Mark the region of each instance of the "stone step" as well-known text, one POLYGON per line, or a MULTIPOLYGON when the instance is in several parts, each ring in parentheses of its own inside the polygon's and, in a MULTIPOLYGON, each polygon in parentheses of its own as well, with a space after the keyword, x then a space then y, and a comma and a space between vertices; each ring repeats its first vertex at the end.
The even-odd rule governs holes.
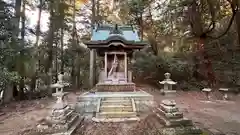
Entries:
POLYGON ((102 97, 102 101, 115 100, 130 100, 132 98, 128 97, 104 97, 103 99, 102 97))
POLYGON ((136 117, 136 112, 99 112, 101 113, 97 113, 97 118, 127 118, 136 117))
POLYGON ((130 100, 115 100, 117 101, 113 100, 110 100, 106 101, 101 101, 101 105, 104 106, 108 106, 115 105, 115 106, 119 105, 120 107, 120 105, 129 106, 132 104, 130 100))
POLYGON ((162 116, 166 117, 168 119, 176 119, 183 118, 183 113, 179 112, 177 112, 167 113, 162 110, 159 108, 157 108, 156 112, 160 114, 162 116))
POLYGON ((99 118, 93 117, 92 120, 96 122, 124 122, 129 121, 127 122, 136 121, 140 121, 140 118, 136 117, 126 118, 99 118))
POLYGON ((68 119, 66 123, 67 123, 67 129, 69 129, 76 121, 77 119, 78 121, 79 115, 75 114, 72 114, 70 118, 68 119))
POLYGON ((66 115, 66 119, 69 119, 71 116, 74 110, 69 110, 69 111, 66 115))
POLYGON ((100 112, 132 112, 133 110, 132 106, 126 105, 128 106, 124 105, 109 105, 105 106, 101 106, 100 108, 100 112))
POLYGON ((114 99, 115 98, 107 99, 103 99, 102 97, 101 101, 104 102, 128 102, 132 99, 116 99, 118 98, 114 99))

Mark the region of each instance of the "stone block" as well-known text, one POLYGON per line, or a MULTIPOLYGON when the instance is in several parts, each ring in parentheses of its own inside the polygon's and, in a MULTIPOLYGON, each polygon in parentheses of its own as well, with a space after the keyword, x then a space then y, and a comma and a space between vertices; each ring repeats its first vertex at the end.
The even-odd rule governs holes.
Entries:
POLYGON ((176 104, 175 100, 163 100, 162 103, 163 104, 167 106, 176 106, 176 104))
POLYGON ((219 91, 226 92, 230 90, 227 88, 219 88, 219 91))
POLYGON ((163 104, 160 104, 160 109, 167 113, 172 113, 177 112, 180 110, 175 106, 167 106, 163 104))
POLYGON ((213 90, 210 88, 203 88, 202 91, 205 92, 211 92, 213 90))
POLYGON ((151 106, 147 104, 141 102, 135 101, 136 107, 136 111, 139 112, 147 112, 151 111, 151 106))
POLYGON ((54 116, 58 116, 67 115, 65 114, 69 113, 70 109, 69 107, 66 107, 62 109, 55 109, 55 107, 52 111, 51 115, 54 116))
POLYGON ((157 113, 158 113, 162 116, 166 117, 168 119, 176 119, 183 118, 183 113, 179 112, 167 113, 161 110, 162 109, 157 109, 157 113))
POLYGON ((166 126, 170 127, 179 126, 192 126, 193 124, 191 120, 184 118, 180 118, 182 119, 173 119, 167 120, 168 122, 167 121, 166 126))
POLYGON ((176 132, 174 128, 165 128, 161 130, 161 135, 176 135, 176 132))
POLYGON ((193 127, 179 127, 177 128, 164 128, 162 131, 162 135, 201 135, 202 133, 202 132, 199 128, 193 127))

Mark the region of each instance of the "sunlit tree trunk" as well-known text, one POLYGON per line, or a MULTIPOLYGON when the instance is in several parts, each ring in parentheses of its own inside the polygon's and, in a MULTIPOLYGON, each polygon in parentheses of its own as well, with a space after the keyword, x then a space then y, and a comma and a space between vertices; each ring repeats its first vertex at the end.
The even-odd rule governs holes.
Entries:
POLYGON ((54 35, 55 25, 54 23, 56 19, 55 17, 56 17, 54 13, 54 1, 52 0, 50 0, 50 6, 49 4, 50 12, 50 22, 48 34, 47 40, 48 44, 47 42, 48 46, 47 44, 48 51, 47 49, 48 58, 46 62, 45 69, 45 74, 47 74, 48 73, 50 68, 52 67, 53 55, 53 47, 54 35))
POLYGON ((15 20, 14 25, 15 27, 13 33, 14 38, 16 41, 17 36, 18 38, 19 32, 19 25, 20 21, 21 13, 22 0, 15 0, 15 18, 14 22, 15 20))
MULTIPOLYGON (((25 85, 24 81, 25 77, 25 70, 24 63, 20 62, 20 66, 19 64, 20 69, 19 72, 21 76, 19 87, 19 99, 23 99, 24 97, 24 89, 25 85)), ((25 5, 26 1, 25 0, 21 1, 23 2, 22 7, 21 25, 22 26, 21 29, 21 45, 22 47, 20 48, 24 48, 25 36, 25 19, 26 21, 25 14, 25 5)), ((24 53, 22 49, 20 52, 20 58, 23 57, 24 57, 24 53)))
MULTIPOLYGON (((73 20, 73 24, 72 35, 71 33, 72 37, 72 47, 75 48, 76 48, 77 44, 76 39, 76 2, 75 0, 71 1, 73 2, 73 12, 72 16, 73 20)), ((76 57, 73 57, 72 59, 71 74, 71 81, 73 84, 73 86, 75 86, 76 80, 75 73, 76 57)))
POLYGON ((60 43, 61 49, 60 47, 61 51, 61 68, 60 70, 63 74, 64 70, 64 49, 63 51, 64 43, 64 25, 65 13, 64 8, 65 4, 64 6, 64 1, 62 0, 60 0, 59 8, 59 12, 60 26, 59 24, 60 28, 60 43))
MULTIPOLYGON (((39 4, 38 11, 39 9, 38 13, 38 17, 36 29, 36 37, 35 48, 37 48, 38 48, 39 44, 40 34, 41 30, 40 32, 41 28, 41 20, 42 12, 43 4, 43 0, 39 0, 40 3, 39 4)), ((38 70, 40 70, 40 59, 38 58, 39 59, 38 62, 38 70)), ((37 58, 39 55, 39 50, 38 49, 36 50, 37 52, 37 58)))
POLYGON ((40 4, 39 2, 38 11, 38 17, 36 29, 36 34, 35 49, 34 55, 37 61, 37 62, 35 70, 35 74, 32 76, 31 81, 31 91, 33 92, 36 88, 36 79, 37 79, 39 75, 38 73, 40 72, 40 67, 41 69, 39 54, 40 56, 39 44, 40 34, 41 26, 40 28, 41 24, 42 9, 43 5, 43 0, 39 0, 40 4))

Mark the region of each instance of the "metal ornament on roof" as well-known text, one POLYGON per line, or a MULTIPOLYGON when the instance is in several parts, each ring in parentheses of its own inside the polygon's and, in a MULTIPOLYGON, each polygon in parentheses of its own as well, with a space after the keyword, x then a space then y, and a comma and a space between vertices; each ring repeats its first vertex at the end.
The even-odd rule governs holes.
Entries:
POLYGON ((111 34, 123 34, 119 29, 117 24, 116 23, 114 29, 109 33, 111 34))

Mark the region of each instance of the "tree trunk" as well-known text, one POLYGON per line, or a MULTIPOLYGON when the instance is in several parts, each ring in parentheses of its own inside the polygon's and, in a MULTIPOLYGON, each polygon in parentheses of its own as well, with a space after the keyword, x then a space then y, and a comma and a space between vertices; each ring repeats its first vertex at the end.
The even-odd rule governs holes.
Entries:
MULTIPOLYGON (((90 69, 89 73, 90 71, 89 80, 90 88, 94 87, 96 78, 96 52, 95 50, 91 50, 90 53, 90 69)), ((96 20, 96 10, 95 12, 96 7, 95 0, 92 0, 92 26, 95 24, 96 20)))
POLYGON ((43 4, 43 0, 38 1, 41 2, 39 4, 39 8, 38 17, 36 31, 36 38, 35 47, 37 50, 36 49, 38 62, 38 67, 36 71, 37 73, 40 69, 40 61, 39 54, 40 56, 39 47, 39 41, 41 29, 41 20, 42 10, 43 4))
POLYGON ((9 103, 13 98, 13 84, 8 84, 6 88, 3 92, 3 103, 6 104, 4 103, 9 103))
MULTIPOLYGON (((39 45, 39 41, 41 29, 40 30, 41 22, 42 9, 43 5, 43 0, 38 1, 40 2, 39 4, 38 11, 39 9, 38 16, 38 17, 36 29, 36 36, 35 49, 36 49, 34 53, 34 57, 36 58, 37 62, 35 72, 33 76, 31 78, 31 93, 35 91, 36 87, 36 80, 37 80, 39 76, 38 72, 39 73, 41 68, 40 57, 39 59, 40 54, 39 45)), ((30 94, 30 99, 32 98, 32 94, 30 94)))
POLYGON ((240 10, 239 8, 236 14, 235 21, 237 27, 238 39, 238 44, 239 48, 238 46, 239 49, 237 50, 240 50, 240 10))
POLYGON ((149 33, 148 38, 151 43, 150 44, 152 48, 154 55, 156 55, 157 57, 158 53, 158 45, 156 39, 157 41, 157 32, 155 27, 153 26, 155 25, 153 20, 152 13, 151 8, 152 10, 151 5, 152 4, 149 4, 149 8, 147 9, 149 9, 149 13, 150 21, 151 22, 150 25, 151 31, 147 33, 149 33))
POLYGON ((75 62, 73 60, 72 64, 71 77, 71 81, 73 86, 75 86, 75 62))
MULTIPOLYGON (((79 88, 80 84, 80 65, 79 61, 76 61, 76 68, 77 66, 76 73, 76 82, 77 80, 76 84, 76 88, 79 88)), ((77 52, 77 56, 79 59, 80 55, 79 52, 77 52)))
POLYGON ((96 14, 97 22, 100 23, 101 22, 100 18, 101 20, 100 13, 100 0, 97 0, 96 6, 97 4, 96 9, 96 14))
MULTIPOLYGON (((21 77, 21 78, 19 86, 19 97, 20 101, 22 99, 24 99, 24 92, 25 84, 24 80, 25 76, 25 70, 24 63, 20 63, 20 71, 18 71, 22 73, 20 73, 21 77)), ((21 42, 22 48, 24 48, 25 34, 25 19, 26 21, 25 16, 25 0, 23 0, 22 11, 22 15, 21 19, 22 17, 21 26, 22 26, 21 31, 21 42)), ((24 57, 24 54, 22 49, 20 52, 20 57, 24 57)))
POLYGON ((144 28, 143 21, 143 14, 141 12, 140 17, 140 33, 141 41, 143 41, 144 28))
POLYGON ((208 84, 209 87, 213 86, 216 82, 216 80, 215 75, 213 70, 211 61, 208 55, 207 54, 204 46, 206 41, 206 34, 203 29, 202 23, 201 16, 200 12, 197 9, 197 4, 195 0, 190 8, 189 12, 190 16, 190 22, 192 29, 192 31, 196 38, 199 40, 197 44, 196 53, 196 57, 194 60, 195 65, 193 70, 193 74, 196 79, 200 81, 201 80, 207 80, 208 84))
POLYGON ((54 23, 56 18, 55 19, 54 8, 54 1, 52 0, 50 2, 50 22, 48 34, 48 48, 47 53, 48 51, 48 59, 46 63, 45 72, 45 74, 47 74, 52 66, 53 56, 53 50, 54 34, 55 27, 54 23))
MULTIPOLYGON (((72 17, 73 21, 73 27, 71 37, 72 35, 72 48, 75 49, 77 48, 77 44, 76 39, 77 41, 76 37, 77 39, 76 34, 76 2, 77 1, 73 0, 73 13, 72 17)), ((75 74, 75 58, 76 60, 75 54, 73 58, 72 58, 71 73, 71 78, 72 86, 75 86, 75 81, 76 83, 75 79, 76 81, 75 74)))
MULTIPOLYGON (((55 82, 53 83, 57 83, 58 81, 58 73, 59 69, 58 62, 58 52, 56 49, 55 60, 55 76, 54 74, 55 82)), ((58 44, 56 44, 56 48, 58 48, 58 44)))
MULTIPOLYGON (((63 29, 65 29, 63 28, 63 24, 62 24, 62 28, 61 28, 61 73, 64 73, 64 50, 63 50, 63 46, 64 46, 64 40, 63 39, 64 38, 64 30, 63 29)), ((61 20, 64 21, 64 20, 61 20)), ((62 23, 63 23, 63 22, 62 23)))
POLYGON ((14 25, 15 27, 13 33, 14 39, 15 41, 18 36, 19 34, 19 25, 21 14, 21 12, 22 0, 15 0, 15 20, 14 25))

